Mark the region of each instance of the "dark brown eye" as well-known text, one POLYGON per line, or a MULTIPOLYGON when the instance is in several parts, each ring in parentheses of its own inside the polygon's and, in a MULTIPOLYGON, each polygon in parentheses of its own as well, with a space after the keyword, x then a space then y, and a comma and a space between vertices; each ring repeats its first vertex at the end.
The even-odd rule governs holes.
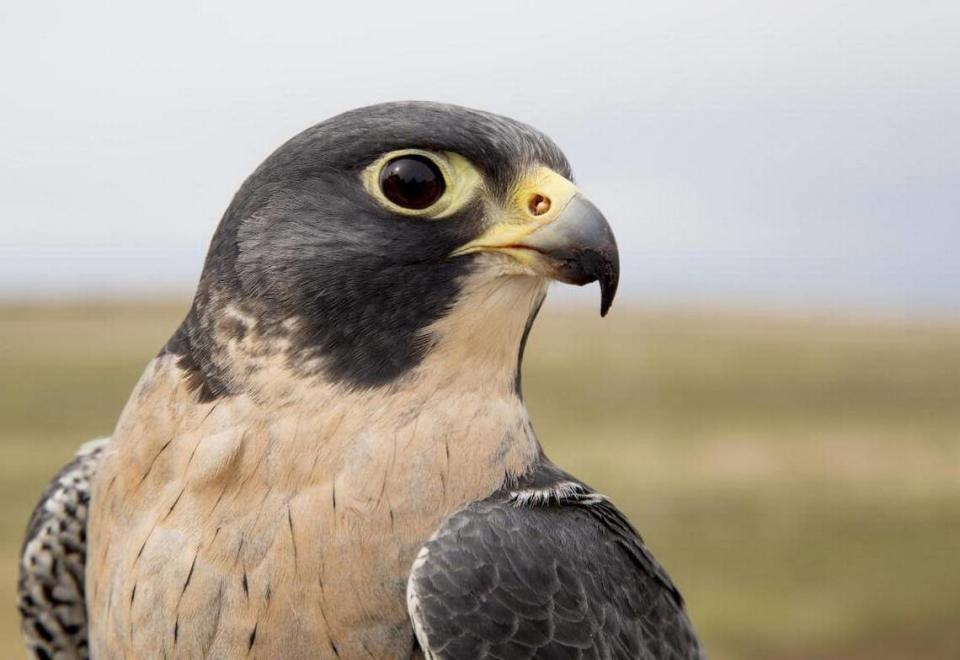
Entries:
POLYGON ((443 195, 445 188, 445 182, 441 172, 435 163, 426 157, 418 155, 403 155, 390 160, 382 169, 379 180, 381 189, 385 197, 396 205, 409 209, 420 210, 429 207, 443 195))

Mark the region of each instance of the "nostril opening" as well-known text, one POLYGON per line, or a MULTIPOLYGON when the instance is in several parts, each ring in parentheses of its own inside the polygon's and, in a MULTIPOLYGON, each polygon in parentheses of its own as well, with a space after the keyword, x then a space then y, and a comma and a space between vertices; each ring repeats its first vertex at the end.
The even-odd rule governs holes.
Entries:
POLYGON ((540 216, 548 212, 551 206, 551 202, 549 198, 539 194, 533 194, 528 201, 528 209, 533 216, 540 216))

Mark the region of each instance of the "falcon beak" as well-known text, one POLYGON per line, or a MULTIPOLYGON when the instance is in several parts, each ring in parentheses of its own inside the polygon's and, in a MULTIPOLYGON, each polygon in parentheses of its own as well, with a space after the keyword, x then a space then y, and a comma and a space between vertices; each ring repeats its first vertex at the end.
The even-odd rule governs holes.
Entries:
POLYGON ((500 219, 477 238, 458 249, 451 256, 483 251, 504 253, 535 273, 560 281, 581 286, 599 280, 601 292, 601 317, 606 315, 613 301, 619 281, 619 253, 612 230, 603 215, 569 180, 547 168, 542 167, 530 173, 516 189, 507 210, 500 219))

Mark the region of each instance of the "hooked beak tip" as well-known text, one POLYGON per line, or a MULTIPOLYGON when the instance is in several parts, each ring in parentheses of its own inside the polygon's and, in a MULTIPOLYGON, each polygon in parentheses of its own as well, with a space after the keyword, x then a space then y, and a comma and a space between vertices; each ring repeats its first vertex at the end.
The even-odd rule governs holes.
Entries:
POLYGON ((609 311, 615 297, 618 285, 618 274, 613 270, 609 275, 600 277, 599 281, 601 292, 601 307, 600 311, 601 317, 605 317, 609 311))

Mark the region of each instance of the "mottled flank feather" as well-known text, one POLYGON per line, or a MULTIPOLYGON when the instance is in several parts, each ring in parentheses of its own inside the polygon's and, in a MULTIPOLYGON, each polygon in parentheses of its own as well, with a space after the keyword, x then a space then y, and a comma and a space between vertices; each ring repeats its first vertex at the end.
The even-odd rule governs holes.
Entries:
POLYGON ((86 527, 91 481, 102 453, 109 443, 108 438, 86 443, 71 461, 57 474, 41 497, 31 517, 22 550, 18 591, 18 606, 22 619, 22 632, 29 650, 39 659, 73 660, 89 658, 87 635, 87 619, 84 596, 84 579, 86 552, 86 527))

